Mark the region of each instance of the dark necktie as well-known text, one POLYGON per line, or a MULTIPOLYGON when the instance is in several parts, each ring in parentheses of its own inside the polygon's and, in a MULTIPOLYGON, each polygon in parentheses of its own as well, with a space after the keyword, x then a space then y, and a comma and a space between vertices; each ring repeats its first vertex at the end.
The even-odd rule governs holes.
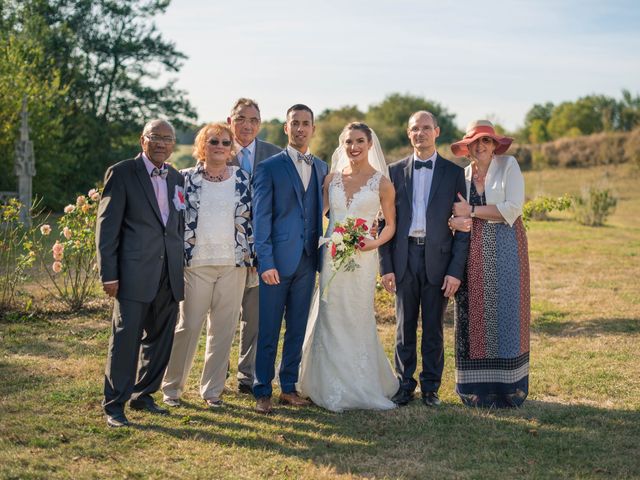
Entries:
POLYGON ((433 168, 433 164, 432 160, 423 161, 415 160, 414 163, 414 167, 417 171, 418 170, 422 168, 432 169, 433 168))
POLYGON ((154 177, 159 176, 163 179, 166 179, 168 175, 168 169, 166 165, 163 165, 163 167, 159 169, 156 166, 151 172, 151 177, 154 177))
POLYGON ((298 153, 297 159, 300 163, 301 162, 303 161, 309 165, 312 165, 313 163, 313 155, 311 154, 305 155, 299 152, 298 153))

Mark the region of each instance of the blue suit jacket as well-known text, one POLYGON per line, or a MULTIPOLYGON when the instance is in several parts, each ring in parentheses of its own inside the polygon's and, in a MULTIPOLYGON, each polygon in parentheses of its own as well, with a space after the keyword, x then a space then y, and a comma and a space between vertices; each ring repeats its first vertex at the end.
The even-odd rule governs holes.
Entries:
MULTIPOLYGON (((258 270, 260 274, 269 269, 277 269, 280 275, 288 276, 294 273, 300 261, 304 245, 303 235, 304 229, 303 187, 296 169, 286 150, 283 151, 257 164, 253 177, 253 191, 254 213, 253 219, 255 246, 258 262, 258 270)), ((322 234, 322 186, 328 171, 327 164, 315 156, 313 162, 317 184, 319 210, 316 214, 316 230, 319 238, 322 234)), ((317 261, 320 269, 321 262, 317 261)))

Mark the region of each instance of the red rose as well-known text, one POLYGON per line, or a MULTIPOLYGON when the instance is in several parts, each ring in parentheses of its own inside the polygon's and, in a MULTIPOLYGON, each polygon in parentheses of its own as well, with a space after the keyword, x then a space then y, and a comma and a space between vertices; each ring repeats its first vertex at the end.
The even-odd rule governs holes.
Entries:
POLYGON ((176 192, 178 193, 178 197, 180 202, 183 203, 185 202, 184 196, 182 192, 180 191, 176 192))
POLYGON ((335 244, 332 244, 331 249, 331 254, 332 258, 336 256, 337 252, 337 248, 335 244))
POLYGON ((358 242, 362 242, 364 239, 364 237, 363 236, 359 236, 358 238, 358 242))
POLYGON ((367 225, 362 225, 362 227, 365 232, 369 230, 368 229, 367 225))
POLYGON ((365 247, 365 243, 363 242, 359 242, 359 244, 360 248, 361 248, 365 247))
POLYGON ((366 229, 366 220, 361 218, 357 218, 355 222, 355 227, 365 226, 366 229))
POLYGON ((338 226, 334 228, 334 232, 342 234, 346 232, 346 229, 340 226, 338 226))

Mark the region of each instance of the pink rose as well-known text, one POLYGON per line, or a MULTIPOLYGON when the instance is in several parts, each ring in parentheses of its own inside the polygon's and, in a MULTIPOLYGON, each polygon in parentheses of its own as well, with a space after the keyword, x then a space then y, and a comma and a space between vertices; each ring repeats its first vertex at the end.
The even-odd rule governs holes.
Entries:
POLYGON ((50 225, 46 224, 40 227, 41 234, 46 236, 50 234, 52 229, 51 229, 50 225))
POLYGON ((64 208, 64 213, 71 213, 75 210, 75 206, 70 204, 64 208))
POLYGON ((58 241, 56 241, 52 248, 53 255, 55 260, 61 260, 63 257, 64 249, 64 245, 62 244, 58 241))
POLYGON ((62 263, 59 261, 55 261, 52 265, 52 270, 56 273, 58 273, 62 271, 62 263))
POLYGON ((81 206, 85 204, 86 202, 86 197, 82 195, 81 195, 77 197, 77 201, 76 202, 77 206, 81 206))
POLYGON ((95 189, 91 189, 88 194, 90 199, 93 201, 98 201, 100 198, 100 193, 95 189))

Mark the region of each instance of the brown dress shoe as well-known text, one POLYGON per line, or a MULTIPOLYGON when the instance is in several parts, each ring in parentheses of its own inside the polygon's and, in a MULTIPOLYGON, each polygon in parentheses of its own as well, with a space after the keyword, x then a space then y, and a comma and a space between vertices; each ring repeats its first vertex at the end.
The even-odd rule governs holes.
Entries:
POLYGON ((288 393, 281 393, 279 400, 281 404, 286 405, 290 405, 300 407, 312 405, 310 401, 299 396, 296 391, 288 393))
POLYGON ((256 402, 255 411, 262 414, 270 414, 272 411, 272 405, 271 398, 269 397, 260 397, 262 398, 258 398, 256 402))

